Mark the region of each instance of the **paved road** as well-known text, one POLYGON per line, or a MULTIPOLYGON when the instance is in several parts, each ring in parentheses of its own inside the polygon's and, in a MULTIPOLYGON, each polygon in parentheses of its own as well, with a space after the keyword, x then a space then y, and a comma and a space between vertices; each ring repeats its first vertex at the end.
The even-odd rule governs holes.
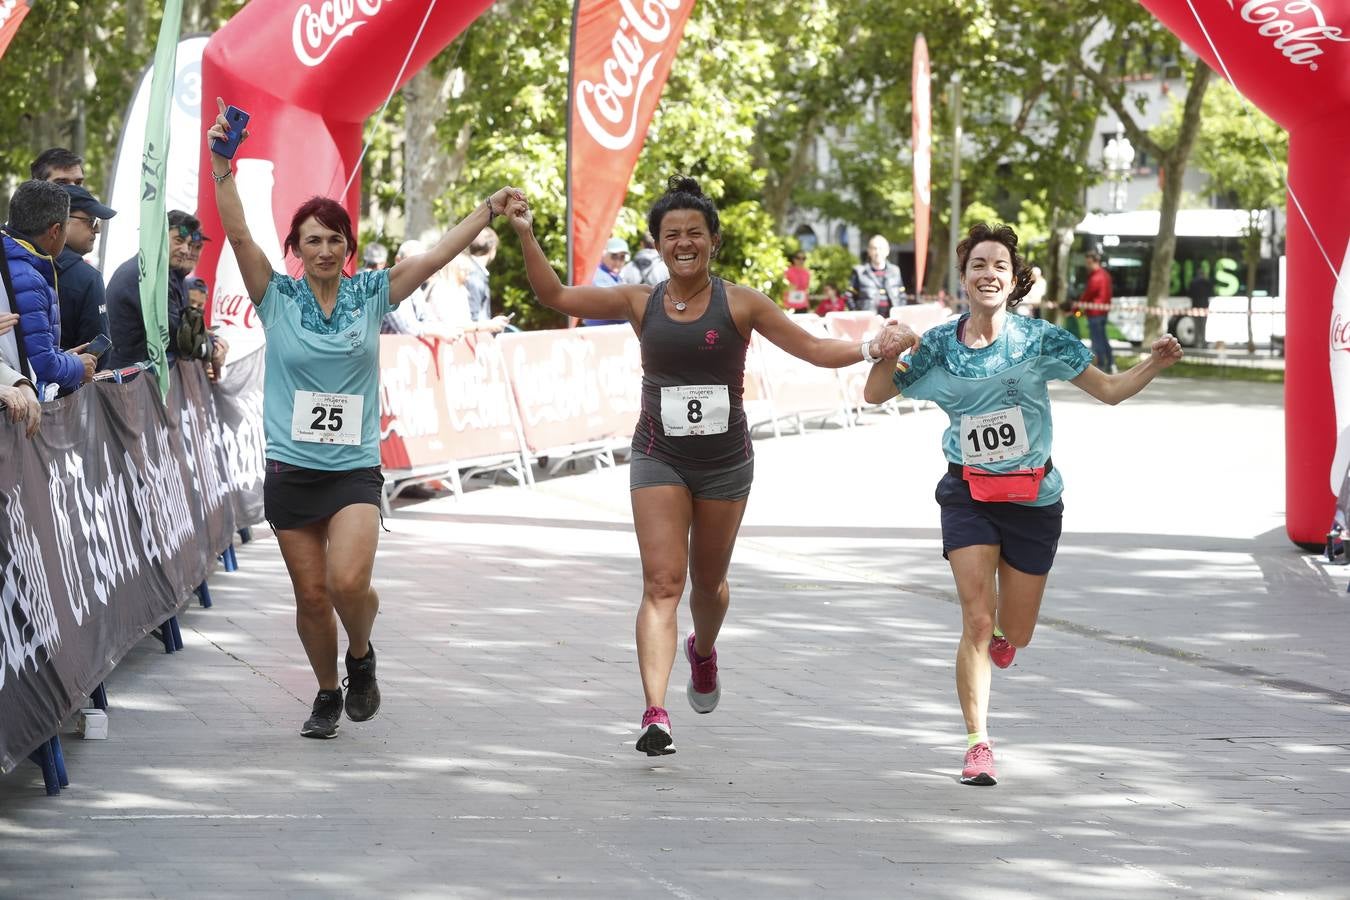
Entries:
POLYGON ((1286 543, 1282 530, 1283 422, 1279 386, 1173 380, 1116 409, 1098 406, 1069 386, 1057 392, 1056 460, 1068 483, 1065 536, 1034 644, 996 678, 991 726, 1003 782, 991 789, 956 783, 965 737, 951 682, 959 615, 939 545, 934 501, 943 415, 932 409, 757 443, 757 483, 732 571, 733 609, 722 639, 723 703, 712 716, 694 716, 680 695, 686 668, 678 662, 670 701, 678 754, 651 760, 630 747, 641 710, 631 624, 640 587, 623 467, 405 506, 390 521, 376 567, 384 608, 376 628, 386 706, 371 723, 345 723, 338 741, 312 742, 296 736, 315 690, 294 635, 288 582, 272 539, 241 548, 240 571, 213 579, 214 608, 184 616, 185 652, 167 658, 146 640, 110 678, 111 734, 106 742, 65 742, 74 784, 59 798, 44 797, 33 766, 0 780, 0 896, 9 897, 781 897, 1344 897, 1350 894, 1350 614, 1346 569, 1327 570, 1286 543))

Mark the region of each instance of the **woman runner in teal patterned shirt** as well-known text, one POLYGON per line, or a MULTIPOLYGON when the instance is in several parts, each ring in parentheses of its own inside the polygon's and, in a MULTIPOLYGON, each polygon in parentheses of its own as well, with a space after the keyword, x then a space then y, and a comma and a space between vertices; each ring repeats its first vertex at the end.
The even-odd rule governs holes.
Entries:
MULTIPOLYGON (((380 599, 370 583, 378 539, 383 476, 380 471, 379 424, 379 325, 382 317, 461 252, 518 191, 502 188, 456 225, 428 252, 403 259, 390 270, 364 271, 349 279, 342 268, 356 253, 356 241, 349 215, 338 201, 315 196, 295 212, 284 247, 304 266, 301 279, 276 272, 251 236, 228 158, 212 152, 211 163, 220 220, 234 252, 247 291, 267 334, 263 417, 266 442, 265 515, 273 527, 294 588, 297 629, 319 688, 301 736, 335 738, 345 704, 337 666, 339 619, 348 637, 345 713, 352 722, 373 718, 381 706, 371 634, 380 599)), ((220 114, 206 134, 208 142, 227 140, 225 104, 218 98, 220 114)))
POLYGON ((956 659, 957 691, 969 736, 961 783, 995 785, 996 775, 986 724, 993 664, 1006 669, 1018 648, 1030 642, 1062 527, 1061 478, 1051 459, 1052 423, 1047 383, 1056 379, 1067 380, 1096 399, 1114 405, 1134 395, 1182 356, 1180 345, 1170 334, 1153 342, 1151 357, 1126 372, 1109 375, 1091 365, 1091 354, 1076 337, 1042 320, 1009 314, 1031 287, 1030 272, 1018 254, 1017 237, 1010 227, 979 224, 957 246, 958 267, 970 304, 969 313, 924 333, 919 348, 901 359, 899 343, 883 332, 882 361, 874 364, 864 391, 866 400, 877 404, 897 395, 934 401, 950 418, 942 446, 949 468, 937 486, 936 497, 942 509, 943 552, 951 566, 962 608, 962 632, 956 659))

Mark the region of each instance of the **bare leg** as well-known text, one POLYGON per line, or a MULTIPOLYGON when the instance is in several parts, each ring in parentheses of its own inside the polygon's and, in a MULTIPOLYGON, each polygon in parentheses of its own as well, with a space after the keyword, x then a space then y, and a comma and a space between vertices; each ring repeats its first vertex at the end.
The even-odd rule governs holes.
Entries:
POLYGON ((1032 575, 1016 569, 1000 558, 998 569, 998 595, 997 614, 998 624, 1006 639, 1017 648, 1026 647, 1032 638, 1037 621, 1044 591, 1048 580, 1048 575, 1032 575))
POLYGON ((968 733, 985 733, 991 681, 991 663, 988 656, 988 645, 992 637, 996 604, 996 576, 1000 558, 998 545, 975 545, 954 550, 948 554, 962 609, 962 633, 956 657, 957 691, 968 733))
POLYGON ((682 486, 660 485, 636 489, 630 493, 643 573, 643 595, 636 622, 637 652, 646 705, 663 707, 677 647, 677 608, 684 591, 693 504, 688 490, 682 486))
POLYGON ((729 586, 726 578, 738 531, 744 515, 747 499, 735 500, 694 500, 692 530, 690 542, 690 576, 691 580, 690 607, 695 633, 695 652, 701 657, 708 657, 712 652, 729 606, 729 586))
POLYGON ((379 606, 378 596, 370 584, 379 533, 379 507, 363 503, 346 506, 328 520, 328 549, 327 588, 329 596, 347 634, 350 654, 355 660, 366 656, 370 634, 379 606))
POLYGON ((338 688, 337 649, 337 622, 326 585, 327 521, 298 528, 277 530, 278 543, 292 581, 296 602, 296 627, 320 689, 331 690, 338 688))

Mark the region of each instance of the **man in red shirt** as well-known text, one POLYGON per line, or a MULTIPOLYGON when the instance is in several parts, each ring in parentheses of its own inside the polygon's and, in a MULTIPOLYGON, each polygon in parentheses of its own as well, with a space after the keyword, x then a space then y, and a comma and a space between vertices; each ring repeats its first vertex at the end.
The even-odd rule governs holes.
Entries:
POLYGON ((1075 305, 1075 309, 1087 318, 1093 354, 1096 358, 1097 367, 1108 374, 1115 371, 1113 352, 1107 337, 1107 319, 1112 297, 1112 283, 1109 273, 1102 267, 1100 254, 1093 249, 1085 255, 1088 273, 1085 289, 1075 305))

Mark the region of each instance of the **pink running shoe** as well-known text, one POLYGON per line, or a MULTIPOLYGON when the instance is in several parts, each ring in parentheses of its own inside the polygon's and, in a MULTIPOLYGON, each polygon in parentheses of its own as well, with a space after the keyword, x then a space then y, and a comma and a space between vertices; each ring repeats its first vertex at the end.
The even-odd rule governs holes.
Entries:
POLYGON ((990 642, 988 650, 990 658, 994 665, 1002 669, 1008 668, 1012 663, 1017 648, 1010 643, 1006 638, 1000 635, 995 635, 990 642))
POLYGON ((685 645, 686 656, 690 666, 690 678, 686 690, 688 701, 695 712, 702 714, 711 713, 718 704, 720 697, 720 686, 718 675, 716 649, 706 660, 699 660, 695 650, 695 634, 691 631, 688 636, 685 645))
POLYGON ((676 752, 673 742, 669 717, 667 712, 663 707, 653 706, 644 711, 641 726, 641 732, 636 743, 636 749, 640 752, 644 752, 649 756, 668 755, 676 752))
POLYGON ((997 783, 994 760, 992 750, 988 743, 981 742, 974 745, 968 749, 965 758, 964 766, 960 780, 962 784, 985 786, 991 786, 997 783))

